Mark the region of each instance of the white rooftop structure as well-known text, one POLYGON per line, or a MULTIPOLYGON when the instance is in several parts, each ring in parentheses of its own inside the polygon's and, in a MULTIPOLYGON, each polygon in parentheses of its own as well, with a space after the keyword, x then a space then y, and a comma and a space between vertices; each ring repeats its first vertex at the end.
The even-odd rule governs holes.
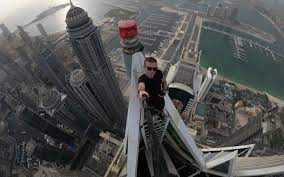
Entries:
POLYGON ((167 87, 172 88, 179 89, 184 91, 192 95, 194 95, 193 90, 193 89, 186 85, 181 83, 172 83, 167 87))

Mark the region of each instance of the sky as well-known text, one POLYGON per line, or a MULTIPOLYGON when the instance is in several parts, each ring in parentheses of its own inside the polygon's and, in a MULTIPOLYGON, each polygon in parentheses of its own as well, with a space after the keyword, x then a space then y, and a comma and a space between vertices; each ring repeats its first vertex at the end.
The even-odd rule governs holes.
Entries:
POLYGON ((38 5, 46 6, 45 10, 46 9, 51 5, 61 4, 62 3, 69 2, 69 0, 0 0, 1 4, 0 9, 0 22, 11 16, 15 15, 16 14, 18 9, 34 8, 40 6, 38 5))
MULTIPOLYGON (((46 10, 50 8, 61 4, 68 3, 70 0, 0 0, 0 24, 2 23, 11 31, 15 31, 18 25, 22 26, 30 22, 35 19, 37 15, 46 10)), ((58 32, 56 31, 64 30, 66 26, 65 21, 65 17, 67 12, 69 8, 65 8, 57 12, 51 16, 44 19, 40 21, 44 26, 45 24, 46 29, 49 33, 58 32)), ((72 0, 75 5, 79 5, 87 10, 93 19, 100 20, 109 8, 105 7, 100 8, 99 5, 106 0, 72 0), (96 7, 99 7, 97 10, 96 7)), ((37 34, 37 30, 34 24, 30 26, 30 27, 26 29, 30 35, 37 34)), ((0 34, 2 31, 0 29, 0 34)))
MULTIPOLYGON (((69 0, 0 0, 0 23, 8 21, 15 16, 16 18, 21 17, 21 13, 18 12, 26 12, 30 10, 31 10, 38 13, 49 8, 51 6, 69 2, 69 0)), ((284 3, 284 0, 278 0, 279 2, 284 3)), ((264 0, 267 1, 274 1, 272 0, 264 0)), ((75 1, 75 2, 80 0, 72 0, 75 1)), ((93 0, 95 1, 97 0, 93 0)))
POLYGON ((1 21, 5 19, 7 17, 12 14, 16 11, 16 9, 29 6, 30 5, 35 1, 33 0, 2 0, 0 10, 0 19, 1 21))

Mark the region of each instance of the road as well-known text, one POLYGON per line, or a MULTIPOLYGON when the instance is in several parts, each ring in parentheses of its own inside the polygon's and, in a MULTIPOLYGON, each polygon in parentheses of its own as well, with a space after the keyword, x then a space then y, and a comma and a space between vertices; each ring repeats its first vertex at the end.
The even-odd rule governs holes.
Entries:
POLYGON ((171 58, 170 61, 165 69, 164 73, 167 73, 171 65, 175 64, 176 63, 180 60, 180 57, 184 47, 185 46, 187 41, 188 41, 190 37, 192 32, 193 32, 193 28, 195 23, 195 18, 196 20, 197 14, 195 13, 191 16, 193 17, 189 20, 191 20, 185 31, 185 34, 181 41, 179 43, 176 49, 173 53, 171 58))

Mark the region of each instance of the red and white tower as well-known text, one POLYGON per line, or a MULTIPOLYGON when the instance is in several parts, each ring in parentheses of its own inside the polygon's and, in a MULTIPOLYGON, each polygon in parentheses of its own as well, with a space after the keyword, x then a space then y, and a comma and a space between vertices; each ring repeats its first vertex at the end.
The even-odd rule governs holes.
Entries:
POLYGON ((138 31, 136 23, 134 20, 127 20, 123 21, 120 21, 119 24, 119 29, 121 40, 121 44, 123 48, 123 57, 128 76, 131 77, 131 73, 133 57, 139 55, 140 55, 142 60, 144 61, 144 57, 142 52, 144 47, 141 44, 138 38, 138 31))

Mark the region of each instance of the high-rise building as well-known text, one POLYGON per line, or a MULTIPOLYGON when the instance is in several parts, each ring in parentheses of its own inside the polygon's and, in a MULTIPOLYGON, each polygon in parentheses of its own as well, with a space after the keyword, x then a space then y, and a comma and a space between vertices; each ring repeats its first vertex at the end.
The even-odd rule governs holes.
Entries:
POLYGON ((36 110, 38 109, 37 105, 38 97, 36 90, 27 84, 24 84, 19 87, 15 87, 12 92, 15 97, 16 95, 16 99, 17 97, 19 101, 19 104, 23 104, 28 107, 28 108, 32 110, 36 110))
POLYGON ((36 25, 38 29, 42 36, 43 40, 48 46, 50 48, 52 48, 52 42, 48 39, 48 35, 43 26, 41 23, 39 23, 36 25))
POLYGON ((12 80, 17 81, 23 81, 27 79, 23 69, 9 57, 3 53, 1 51, 0 54, 0 70, 3 70, 12 80))
POLYGON ((18 81, 22 81, 28 83, 32 82, 34 78, 31 71, 30 66, 30 62, 24 58, 19 57, 14 60, 4 54, 0 52, 0 56, 1 70, 3 70, 14 80, 18 81))
POLYGON ((46 48, 42 50, 38 58, 37 63, 41 71, 44 75, 48 77, 49 81, 61 91, 65 89, 65 76, 67 73, 67 71, 63 64, 57 56, 51 51, 47 48, 46 48))
POLYGON ((47 89, 43 87, 42 87, 39 92, 40 92, 40 103, 39 107, 47 114, 56 119, 57 119, 61 126, 71 129, 74 133, 79 135, 83 135, 85 130, 87 129, 91 120, 90 120, 88 116, 88 112, 82 107, 77 103, 72 101, 67 95, 59 92, 55 89, 47 89))
POLYGON ((18 44, 14 46, 15 49, 17 53, 17 56, 25 60, 32 62, 32 60, 30 56, 28 54, 25 48, 24 44, 18 44))
POLYGON ((36 62, 37 62, 38 59, 42 48, 44 48, 43 43, 40 39, 40 37, 36 36, 36 37, 32 39, 29 35, 24 29, 22 26, 17 26, 18 30, 17 33, 20 39, 21 39, 18 43, 16 48, 18 53, 19 54, 24 56, 24 58, 27 58, 26 55, 20 50, 24 50, 28 51, 29 55, 28 59, 31 59, 31 63, 36 62), (19 47, 21 48, 17 49, 18 47, 19 47))
POLYGON ((109 117, 106 112, 102 107, 102 103, 99 100, 95 91, 91 86, 89 81, 87 79, 84 72, 80 69, 75 69, 72 73, 70 79, 70 83, 71 89, 74 94, 73 95, 75 96, 83 103, 84 107, 88 109, 88 111, 94 115, 96 119, 103 122, 103 124, 108 127, 106 128, 111 128, 114 122, 113 120, 109 119, 109 117))
POLYGON ((120 129, 124 128, 126 120, 126 113, 123 102, 123 98, 110 61, 105 52, 102 41, 100 36, 98 27, 94 25, 90 17, 89 18, 87 12, 82 9, 71 4, 71 7, 66 16, 67 32, 74 51, 87 78, 91 89, 94 91, 94 95, 96 96, 96 100, 107 115, 108 119, 113 120, 120 129))
POLYGON ((5 121, 0 121, 0 139, 1 139, 7 135, 8 133, 8 123, 5 121))
POLYGON ((16 59, 15 62, 22 70, 24 72, 25 76, 27 82, 31 82, 35 79, 33 75, 29 61, 25 60, 27 59, 21 58, 20 57, 16 59))
POLYGON ((12 34, 6 26, 2 23, 1 25, 0 23, 0 28, 2 31, 2 33, 5 39, 7 40, 11 40, 12 36, 12 34))
POLYGON ((5 96, 0 96, 0 121, 5 120, 7 120, 8 117, 13 111, 9 104, 8 105, 5 101, 5 96))
POLYGON ((22 26, 17 26, 17 27, 19 31, 19 35, 23 41, 26 45, 31 46, 32 45, 32 41, 30 37, 26 31, 24 30, 22 26))
POLYGON ((213 70, 210 66, 207 71, 207 74, 201 86, 197 95, 197 101, 203 101, 207 95, 215 80, 216 80, 217 74, 217 69, 215 69, 213 70))
POLYGON ((40 23, 39 23, 36 25, 43 38, 45 42, 48 42, 48 35, 45 30, 42 24, 40 23))
POLYGON ((17 111, 17 117, 21 120, 28 124, 28 125, 53 138, 61 142, 69 143, 73 143, 75 138, 74 136, 60 129, 55 125, 53 125, 57 123, 54 123, 54 119, 53 118, 46 114, 43 116, 42 116, 37 113, 32 111, 28 108, 24 106, 21 106, 17 111))
POLYGON ((65 145, 65 147, 58 148, 60 147, 51 146, 45 143, 44 141, 40 140, 31 139, 27 144, 26 149, 25 149, 29 156, 34 156, 40 159, 41 160, 43 160, 51 162, 56 162, 64 164, 70 164, 75 155, 75 152, 69 149, 67 145, 65 145))

